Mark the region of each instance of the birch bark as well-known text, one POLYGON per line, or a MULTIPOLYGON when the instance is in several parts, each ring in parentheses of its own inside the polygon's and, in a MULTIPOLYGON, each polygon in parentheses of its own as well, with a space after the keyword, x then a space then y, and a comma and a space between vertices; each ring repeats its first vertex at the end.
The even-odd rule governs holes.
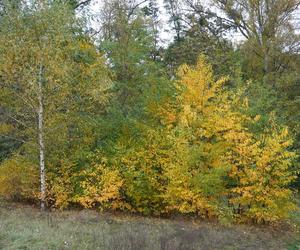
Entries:
POLYGON ((45 155, 44 134, 44 113, 43 92, 43 66, 41 65, 39 70, 38 83, 38 137, 39 155, 40 177, 40 190, 41 194, 40 198, 41 204, 40 202, 41 210, 44 211, 45 210, 46 190, 45 166, 45 155))

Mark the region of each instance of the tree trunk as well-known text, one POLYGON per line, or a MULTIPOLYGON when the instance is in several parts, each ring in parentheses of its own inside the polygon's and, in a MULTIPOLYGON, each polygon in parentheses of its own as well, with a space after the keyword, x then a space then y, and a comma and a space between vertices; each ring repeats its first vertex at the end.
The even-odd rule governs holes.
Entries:
POLYGON ((41 65, 39 70, 38 83, 38 100, 39 104, 38 109, 38 135, 39 155, 40 176, 40 190, 41 194, 40 199, 41 210, 44 211, 45 209, 46 192, 45 173, 45 156, 44 135, 44 128, 43 121, 44 117, 43 90, 43 66, 41 65))
POLYGON ((267 53, 265 51, 264 60, 264 83, 266 84, 268 83, 267 79, 268 81, 269 66, 269 57, 267 53))

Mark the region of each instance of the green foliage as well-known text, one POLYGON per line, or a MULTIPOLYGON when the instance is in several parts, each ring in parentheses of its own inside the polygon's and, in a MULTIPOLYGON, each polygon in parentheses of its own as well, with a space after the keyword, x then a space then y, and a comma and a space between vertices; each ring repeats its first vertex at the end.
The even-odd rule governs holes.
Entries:
POLYGON ((180 65, 185 64, 192 65, 196 63, 199 55, 202 54, 206 56, 209 61, 213 66, 215 72, 218 76, 227 75, 232 75, 237 67, 238 62, 236 53, 235 53, 232 45, 227 41, 216 37, 212 35, 200 32, 200 34, 195 31, 196 30, 191 29, 186 36, 179 41, 175 41, 169 46, 165 52, 164 59, 165 63, 169 69, 171 74, 176 74, 177 69, 180 65))
POLYGON ((120 159, 116 163, 124 177, 124 192, 126 199, 132 207, 133 210, 147 214, 152 213, 159 214, 164 205, 164 201, 161 197, 164 191, 164 185, 166 178, 163 173, 163 172, 171 161, 170 150, 172 147, 172 139, 166 134, 164 130, 155 130, 146 126, 141 126, 142 132, 139 139, 135 145, 128 145, 126 146, 121 144, 119 150, 121 150, 120 159), (126 150, 124 147, 130 146, 130 148, 126 150))
POLYGON ((36 165, 31 161, 20 155, 16 155, 6 160, 1 164, 0 179, 0 195, 6 199, 19 200, 29 200, 33 201, 37 200, 39 195, 38 191, 39 177, 38 179, 39 174, 36 165))
MULTIPOLYGON (((234 218, 240 221, 271 222, 285 219, 295 208, 291 186, 299 172, 296 149, 299 141, 293 139, 293 135, 298 135, 297 93, 293 90, 278 92, 294 85, 298 72, 291 73, 297 62, 281 73, 267 74, 268 79, 274 81, 274 85, 267 85, 263 62, 256 54, 246 59, 245 52, 254 45, 249 40, 235 51, 230 42, 209 32, 209 18, 202 17, 198 12, 185 17, 190 24, 190 28, 183 30, 178 29, 178 39, 165 50, 163 59, 157 47, 156 6, 152 1, 148 7, 135 5, 130 1, 115 1, 104 3, 102 31, 98 44, 86 34, 84 23, 75 13, 69 4, 41 1, 35 4, 24 3, 20 8, 8 8, 9 14, 1 16, 0 43, 0 114, 0 195, 9 199, 38 200, 38 162, 37 123, 39 98, 42 93, 43 104, 48 205, 62 209, 75 205, 90 208, 118 210, 157 215, 174 213, 193 214, 203 217, 214 217, 228 222, 234 218), (38 88, 40 68, 43 74, 41 93, 38 88)), ((180 25, 183 20, 174 20, 176 25, 180 25)), ((281 58, 290 59, 287 55, 279 54, 281 58)))
MULTIPOLYGON (((60 173, 60 161, 72 162, 75 155, 84 149, 89 149, 95 142, 94 130, 96 125, 91 117, 103 113, 108 94, 106 93, 110 85, 110 81, 103 57, 89 38, 84 35, 83 28, 80 20, 76 18, 72 10, 66 5, 46 4, 41 6, 24 6, 24 10, 14 10, 7 16, 3 20, 0 36, 1 43, 0 47, 1 55, 0 63, 1 85, 1 106, 5 118, 1 124, 1 133, 23 145, 17 150, 29 159, 36 159, 38 155, 38 144, 36 140, 38 132, 37 124, 39 96, 42 94, 44 113, 44 126, 43 131, 45 138, 47 173, 49 177, 47 181, 51 183, 51 178, 56 178, 56 174, 60 173), (43 71, 42 93, 38 90, 39 72, 42 64, 43 71), (80 145, 85 145, 82 149, 80 145)), ((50 192, 48 199, 52 199, 50 192)))
POLYGON ((223 216, 224 199, 228 199, 229 204, 233 205, 233 211, 238 213, 243 218, 251 218, 258 222, 278 220, 289 216, 289 212, 296 208, 293 202, 292 192, 287 186, 296 178, 296 172, 291 168, 295 158, 295 153, 288 151, 293 141, 289 138, 287 128, 281 129, 275 124, 274 119, 268 121, 272 126, 267 130, 257 130, 252 134, 253 128, 259 127, 259 117, 252 118, 246 115, 247 105, 242 108, 243 104, 240 96, 227 91, 224 85, 226 78, 214 82, 211 67, 201 57, 195 67, 182 66, 179 71, 180 80, 179 85, 182 89, 181 95, 178 100, 182 110, 179 114, 179 128, 184 131, 191 131, 184 134, 185 143, 176 147, 179 151, 184 144, 182 154, 177 153, 183 161, 168 170, 170 185, 166 195, 171 204, 170 208, 184 212, 196 212, 205 216, 223 216))

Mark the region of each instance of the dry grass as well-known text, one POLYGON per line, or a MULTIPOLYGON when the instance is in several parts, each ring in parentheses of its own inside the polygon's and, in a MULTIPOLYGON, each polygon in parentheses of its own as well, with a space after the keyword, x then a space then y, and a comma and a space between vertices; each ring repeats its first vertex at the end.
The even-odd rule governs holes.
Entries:
MULTIPOLYGON (((184 220, 173 220, 163 219, 121 216, 120 215, 102 214, 89 210, 76 211, 54 212, 41 214, 37 209, 27 206, 23 206, 10 205, 8 208, 7 204, 0 206, 0 249, 73 249, 90 249, 135 250, 147 249, 151 250, 162 249, 166 250, 219 249, 275 249, 287 249, 288 241, 292 242, 292 233, 282 229, 276 229, 269 227, 260 227, 241 225, 227 226, 223 226, 219 224, 206 222, 195 222, 184 220)), ((290 244, 289 249, 297 249, 296 242, 294 245, 290 244)))

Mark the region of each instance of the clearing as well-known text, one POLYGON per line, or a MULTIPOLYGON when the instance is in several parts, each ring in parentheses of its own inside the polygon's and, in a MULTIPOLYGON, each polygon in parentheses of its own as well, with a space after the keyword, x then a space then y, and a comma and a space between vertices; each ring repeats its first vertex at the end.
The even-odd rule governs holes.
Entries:
POLYGON ((278 228, 273 228, 269 226, 258 226, 240 225, 224 226, 217 223, 188 219, 162 219, 100 213, 88 210, 77 210, 61 212, 41 213, 38 209, 23 205, 9 204, 1 204, 0 209, 0 249, 31 249, 76 249, 133 250, 147 249, 152 250, 182 250, 203 249, 207 250, 214 249, 260 249, 264 250, 269 249, 300 249, 300 238, 296 239, 298 234, 284 227, 278 228))

